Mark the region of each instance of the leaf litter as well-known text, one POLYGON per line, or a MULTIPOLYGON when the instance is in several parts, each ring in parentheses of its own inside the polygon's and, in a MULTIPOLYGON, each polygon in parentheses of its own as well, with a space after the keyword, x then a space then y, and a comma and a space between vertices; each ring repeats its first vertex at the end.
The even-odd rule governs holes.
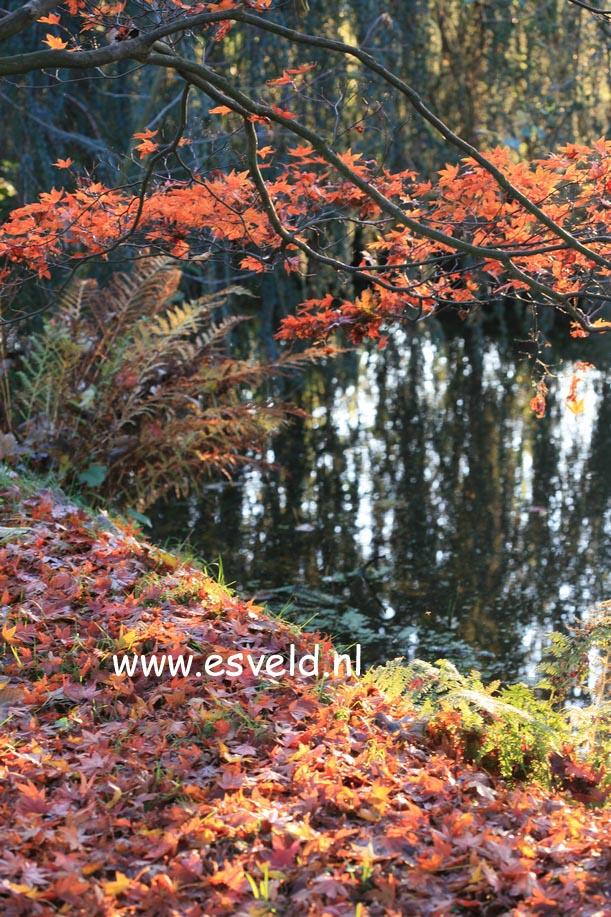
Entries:
POLYGON ((404 699, 392 699, 354 677, 256 677, 248 668, 237 678, 116 676, 112 653, 221 654, 249 650, 254 654, 287 653, 290 643, 303 655, 317 642, 326 661, 334 650, 326 636, 300 632, 232 594, 191 563, 180 561, 144 541, 134 527, 108 526, 47 491, 26 495, 15 485, 2 493, 0 523, 20 536, 0 546, 0 588, 3 610, 0 686, 0 908, 3 917, 34 917, 61 914, 94 917, 257 915, 267 914, 444 917, 451 915, 611 915, 611 814, 533 785, 510 786, 425 744, 416 729, 391 730, 386 724, 419 719, 404 699))

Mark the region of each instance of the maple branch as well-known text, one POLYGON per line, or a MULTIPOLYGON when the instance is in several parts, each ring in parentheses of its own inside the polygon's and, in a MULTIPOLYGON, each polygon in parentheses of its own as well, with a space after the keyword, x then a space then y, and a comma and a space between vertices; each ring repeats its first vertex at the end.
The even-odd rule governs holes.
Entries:
MULTIPOLYGON (((261 199, 264 209, 273 228, 285 243, 296 247, 315 261, 332 267, 336 270, 350 273, 355 277, 359 278, 395 293, 410 292, 413 288, 414 284, 407 286, 397 286, 371 274, 364 272, 360 268, 323 254, 317 251, 286 228, 279 217, 260 170, 257 158, 257 135, 253 124, 248 116, 243 116, 244 126, 247 138, 247 161, 252 179, 261 199)), ((390 270, 397 269, 394 264, 390 270)), ((384 269, 388 271, 389 267, 385 265, 384 269)), ((420 314, 420 310, 415 310, 420 314)))
MULTIPOLYGON (((575 293, 563 294, 561 299, 557 293, 556 300, 562 302, 561 308, 584 328, 589 331, 596 331, 597 329, 590 323, 589 319, 582 310, 573 304, 572 300, 579 296, 579 292, 573 292, 575 293)), ((510 259, 506 264, 509 273, 517 279, 528 285, 530 289, 534 290, 545 296, 549 296, 549 287, 541 283, 530 275, 524 272, 510 259)))
MULTIPOLYGON (((153 176, 155 167, 161 159, 172 153, 177 153, 180 140, 183 136, 187 121, 187 108, 190 85, 187 81, 181 93, 181 101, 179 121, 173 138, 171 142, 151 156, 136 199, 136 212, 128 229, 110 245, 104 249, 83 256, 72 268, 58 290, 53 290, 53 302, 60 298, 83 265, 92 260, 107 256, 132 238, 138 229, 144 207, 147 191, 153 176)), ((6 326, 23 321, 24 316, 19 316, 9 319, 0 318, 0 327, 6 326)), ((50 306, 50 302, 37 310, 27 314, 28 318, 45 313, 50 306)))
POLYGON ((592 6, 582 0, 569 0, 569 2, 588 11, 600 16, 604 17, 607 21, 611 21, 611 10, 602 10, 598 8, 592 6))
MULTIPOLYGON (((0 76, 24 75, 31 72, 52 69, 87 70, 126 60, 142 62, 155 39, 151 37, 139 36, 122 42, 116 42, 89 50, 43 50, 4 57, 0 57, 0 76)), ((3 20, 0 19, 0 27, 3 20)))
MULTIPOLYGON (((593 265, 611 271, 611 260, 595 251, 545 213, 541 207, 522 192, 484 155, 453 131, 427 107, 415 89, 380 63, 361 47, 291 29, 242 9, 224 9, 175 19, 126 40, 114 41, 106 46, 87 50, 46 50, 0 58, 0 75, 12 75, 50 68, 77 70, 100 67, 126 59, 171 69, 186 81, 226 104, 244 119, 249 151, 249 170, 263 206, 274 229, 283 241, 295 245, 309 256, 338 270, 345 271, 396 292, 404 291, 379 277, 317 251, 286 229, 278 216, 258 166, 255 133, 250 121, 252 115, 267 119, 308 142, 315 151, 347 181, 364 193, 385 214, 417 236, 428 239, 450 250, 497 261, 509 274, 525 283, 532 291, 566 310, 585 328, 593 331, 586 315, 572 303, 579 292, 560 293, 547 284, 525 272, 514 263, 516 258, 528 258, 543 247, 512 250, 475 244, 416 220, 377 187, 372 179, 365 178, 347 163, 323 137, 296 119, 279 114, 278 110, 252 99, 211 67, 181 57, 161 40, 225 21, 231 21, 279 36, 291 43, 332 52, 357 59, 368 73, 375 74, 404 97, 421 117, 443 136, 445 140, 481 166, 506 194, 562 242, 560 246, 578 252, 593 265), (254 154, 252 147, 253 132, 255 141, 254 154)), ((54 0, 31 0, 18 10, 0 18, 0 41, 10 37, 28 26, 46 12, 60 4, 54 0)), ((178 157, 176 141, 152 156, 143 179, 131 228, 106 251, 111 251, 134 235, 142 215, 145 198, 157 161, 173 151, 178 157)), ((588 6, 579 0, 569 0, 583 6, 588 6)), ((384 270, 386 266, 375 266, 375 270, 384 270)))
POLYGON ((136 211, 129 229, 109 246, 102 250, 83 257, 72 270, 56 296, 61 295, 80 267, 86 261, 103 257, 114 251, 134 236, 139 226, 143 211, 147 192, 157 164, 160 160, 173 153, 177 152, 180 141, 186 128, 188 99, 190 88, 190 83, 186 82, 181 94, 179 121, 173 138, 169 144, 155 152, 151 157, 141 183, 137 201, 136 211))
MULTIPOLYGON (((197 26, 211 25, 228 19, 228 12, 223 10, 164 23, 147 33, 142 33, 132 38, 119 41, 113 41, 104 46, 88 50, 76 49, 47 49, 4 57, 0 57, 0 76, 22 75, 34 71, 48 69, 62 69, 81 70, 100 67, 107 64, 127 60, 144 62, 149 51, 155 43, 159 43, 158 49, 164 47, 161 43, 164 38, 192 30, 197 26)), ((33 0, 27 6, 40 5, 40 10, 34 18, 38 18, 45 2, 48 10, 59 5, 58 0, 33 0)), ((15 27, 8 37, 18 33, 31 24, 32 20, 22 16, 19 20, 19 28, 15 27)), ((13 13, 3 19, 0 17, 0 39, 6 21, 18 14, 13 13)))
MULTIPOLYGON (((254 115, 268 119, 283 126, 304 139, 331 165, 346 179, 361 190, 385 212, 417 235, 426 237, 447 247, 479 257, 490 258, 501 262, 509 272, 549 299, 566 306, 569 297, 576 294, 563 294, 521 272, 513 263, 510 254, 500 249, 476 245, 450 235, 414 220, 400 207, 395 204, 372 184, 348 166, 320 135, 301 124, 297 119, 284 117, 271 107, 257 102, 235 87, 231 82, 203 64, 195 63, 169 53, 159 53, 154 50, 147 56, 147 62, 157 66, 170 67, 185 76, 199 88, 216 99, 220 99, 244 118, 254 115), (223 96, 218 95, 219 89, 223 96)), ((521 252, 522 257, 528 252, 521 252)))
MULTIPOLYGON (((416 90, 361 48, 336 40, 301 32, 278 24, 242 10, 223 10, 212 13, 206 13, 162 24, 147 34, 90 51, 44 51, 0 59, 0 75, 9 75, 47 67, 66 67, 73 69, 97 66, 129 58, 154 63, 148 51, 161 39, 202 26, 225 20, 240 22, 280 36, 292 42, 335 52, 353 57, 403 95, 417 112, 449 142, 484 168, 508 196, 519 203, 545 227, 595 264, 611 270, 611 261, 586 246, 552 219, 526 195, 521 192, 490 160, 452 130, 426 106, 416 90)), ((182 64, 190 63, 174 55, 169 48, 164 56, 182 64)), ((284 121, 284 125, 291 130, 291 124, 284 121)), ((208 67, 208 74, 214 73, 208 67)))
POLYGON ((479 164, 493 177, 499 186, 512 198, 518 202, 543 225, 566 242, 572 249, 579 252, 600 266, 611 269, 611 261, 607 259, 583 245, 570 233, 545 214, 529 197, 524 194, 488 159, 474 147, 454 132, 426 106, 418 93, 406 82, 382 65, 371 55, 357 47, 343 42, 297 31, 240 10, 233 10, 227 12, 227 18, 246 23, 262 30, 276 34, 296 43, 338 52, 356 58, 370 71, 380 76, 403 95, 417 112, 449 142, 479 164))
MULTIPOLYGON (((375 57, 358 47, 336 40, 301 32, 278 24, 242 10, 228 10, 223 13, 205 14, 177 22, 165 24, 150 34, 149 38, 166 37, 176 32, 202 24, 209 24, 222 18, 247 24, 264 31, 278 35, 292 42, 322 49, 333 51, 356 58, 369 70, 375 73, 400 92, 410 103, 415 110, 449 142, 475 161, 490 174, 507 195, 519 203, 544 226, 561 239, 572 249, 579 252, 593 262, 607 269, 611 269, 611 261, 580 242, 574 235, 563 228, 516 187, 487 157, 457 134, 427 107, 418 93, 407 83, 377 61, 375 57)), ((284 121, 285 126, 291 129, 291 124, 284 121)))
MULTIPOLYGON (((313 259, 340 271, 346 271, 359 278, 396 294, 407 293, 423 302, 431 298, 431 294, 418 294, 416 290, 428 283, 428 279, 416 280, 406 285, 395 285, 360 269, 320 253, 286 229, 279 217, 260 170, 257 155, 258 145, 256 131, 251 119, 244 114, 243 119, 247 140, 247 161, 253 181, 261 198, 264 209, 273 227, 283 241, 296 247, 313 259)), ((457 305, 464 307, 468 304, 473 305, 482 305, 478 299, 468 302, 439 297, 440 306, 457 305)), ((416 323, 423 314, 422 304, 419 309, 407 304, 417 314, 412 317, 406 316, 407 322, 416 323)), ((400 269, 399 264, 374 266, 370 269, 384 270, 388 272, 400 269)), ((216 100, 225 103, 229 100, 220 93, 215 93, 216 100)), ((522 280, 525 275, 512 265, 514 275, 522 280)), ((421 263, 405 263, 405 267, 421 267, 421 263)), ((444 276, 452 276, 453 272, 447 272, 444 276)), ((543 285, 538 285, 544 290, 543 285)))
POLYGON ((38 19, 56 7, 60 5, 59 0, 31 0, 17 10, 7 14, 0 13, 0 41, 4 41, 12 37, 31 25, 38 19))

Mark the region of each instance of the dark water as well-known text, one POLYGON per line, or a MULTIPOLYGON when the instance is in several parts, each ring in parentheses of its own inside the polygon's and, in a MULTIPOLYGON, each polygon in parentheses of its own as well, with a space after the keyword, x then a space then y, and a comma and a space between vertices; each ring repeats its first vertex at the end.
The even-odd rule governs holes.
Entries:
POLYGON ((584 614, 594 602, 609 598, 611 547, 611 394, 603 371, 589 371, 580 387, 587 405, 583 414, 575 417, 564 405, 573 364, 557 360, 546 417, 537 421, 527 406, 532 394, 529 367, 494 341, 447 340, 429 333, 409 338, 398 332, 386 350, 348 354, 324 370, 313 370, 292 394, 313 417, 276 438, 268 456, 288 470, 284 476, 248 473, 233 485, 211 485, 202 499, 155 508, 153 537, 188 542, 195 554, 211 563, 222 557, 226 581, 292 619, 333 634, 341 646, 361 641, 368 662, 381 662, 396 656, 452 659, 463 671, 475 666, 488 677, 533 680, 546 633, 584 614))

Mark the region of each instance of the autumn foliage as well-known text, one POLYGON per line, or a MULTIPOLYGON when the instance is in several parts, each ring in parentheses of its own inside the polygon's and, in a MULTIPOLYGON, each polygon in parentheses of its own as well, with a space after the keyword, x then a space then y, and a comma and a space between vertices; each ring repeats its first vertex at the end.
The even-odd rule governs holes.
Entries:
MULTIPOLYGON (((36 49, 0 57, 1 79, 69 72, 84 80, 121 66, 169 74, 181 90, 171 138, 161 111, 133 135, 122 179, 105 184, 66 155, 56 158, 57 186, 13 210, 0 228, 1 320, 18 323, 30 314, 25 281, 39 285, 48 312, 27 352, 15 403, 26 448, 51 460, 68 481, 130 496, 140 506, 172 487, 181 494, 196 464, 228 472, 250 461, 268 425, 286 415, 287 408, 270 402, 256 418, 240 401, 240 384, 257 382, 267 369, 229 360, 216 346, 228 326, 211 330, 203 316, 211 302, 173 303, 180 269, 225 256, 238 274, 261 275, 279 269, 306 278, 323 269, 336 279, 283 321, 277 337, 321 343, 340 331, 353 343, 383 340, 392 324, 412 325, 451 309, 463 320, 491 302, 562 313, 574 338, 607 333, 611 270, 611 140, 569 145, 529 164, 500 147, 482 154, 450 131, 405 84, 361 48, 291 30, 274 21, 269 0, 142 3, 36 0, 0 16, 0 42, 38 28, 36 49), (395 172, 360 151, 360 121, 339 130, 332 142, 303 122, 295 98, 317 73, 307 54, 311 47, 355 61, 405 99, 463 158, 425 177, 407 166, 395 172), (209 52, 236 28, 264 30, 305 49, 303 64, 278 67, 255 97, 234 83, 209 52), (163 255, 163 275, 141 295, 120 275, 102 290, 86 279, 64 288, 64 278, 91 262, 148 258, 163 255), (225 125, 239 140, 241 161, 220 170, 192 151, 201 122, 225 125), (200 93, 198 118, 188 120, 189 94, 200 93), (194 35, 207 53, 181 56, 194 35)), ((117 676, 112 654, 283 653, 291 642, 306 653, 318 642, 326 659, 334 649, 326 635, 299 633, 228 590, 203 571, 147 544, 136 531, 12 478, 0 496, 0 568, 2 680, 0 684, 0 911, 4 917, 146 917, 290 914, 332 917, 611 914, 608 786, 605 768, 582 762, 570 747, 549 754, 538 729, 514 729, 512 757, 493 700, 483 714, 451 704, 440 689, 429 721, 410 701, 357 678, 256 677, 247 670, 238 678, 117 676), (522 782, 539 762, 552 788, 522 782)), ((579 386, 589 363, 576 364, 566 403, 576 415, 584 409, 579 386)), ((608 709, 598 707, 588 733, 606 750, 608 709)), ((562 643, 567 663, 582 667, 583 641, 562 643)), ((548 387, 540 377, 530 407, 543 417, 548 387)), ((600 651, 600 632, 591 631, 587 648, 600 651)), ((561 665, 548 672, 552 693, 561 665)), ((535 320, 534 342, 544 343, 535 320)))
MULTIPOLYGON (((239 647, 255 654, 285 651, 290 642, 306 653, 317 640, 325 657, 332 649, 326 637, 295 632, 229 592, 204 573, 156 549, 102 515, 96 519, 46 491, 26 495, 14 485, 2 493, 0 573, 3 613, 3 683, 0 694, 4 720, 0 742, 0 906, 5 917, 67 913, 75 915, 258 915, 289 910, 298 915, 385 915, 498 914, 535 915, 606 912, 611 906, 608 887, 610 815, 533 786, 511 788, 429 746, 409 705, 353 678, 318 681, 300 676, 261 681, 248 672, 236 679, 117 677, 112 669, 111 653, 229 653, 239 647)), ((570 782, 570 760, 560 758, 557 772, 570 782)))
MULTIPOLYGON (((396 207, 402 208, 414 224, 440 232, 490 256, 462 254, 405 226, 385 227, 383 207, 352 181, 330 174, 325 161, 307 144, 290 149, 290 162, 264 187, 272 209, 289 238, 280 236, 248 170, 164 184, 141 199, 90 182, 53 190, 34 203, 14 211, 0 233, 0 254, 5 258, 4 279, 7 286, 19 265, 44 277, 65 260, 104 254, 123 241, 161 249, 184 261, 222 242, 241 254, 239 261, 243 270, 261 273, 282 261, 287 271, 309 271, 317 260, 306 225, 315 225, 325 212, 332 212, 336 221, 367 220, 380 228, 372 234, 355 270, 368 283, 359 295, 340 297, 330 294, 304 302, 296 315, 284 319, 278 338, 322 341, 340 329, 354 342, 381 337, 385 328, 397 322, 408 324, 453 307, 462 318, 491 300, 522 301, 532 308, 550 304, 572 317, 571 333, 579 338, 611 326, 602 313, 609 282, 611 141, 600 141, 589 147, 572 145, 531 165, 513 162, 507 151, 498 148, 487 156, 512 184, 537 204, 547 216, 587 248, 587 254, 563 243, 499 186, 486 169, 469 159, 441 171, 435 182, 423 182, 411 171, 391 175, 348 151, 339 157, 351 173, 396 207)), ((537 415, 544 411, 544 391, 541 385, 532 405, 537 415)), ((260 167, 273 163, 273 149, 258 150, 260 167)), ((143 156, 154 148, 147 139, 139 145, 143 156)), ((568 405, 578 413, 580 399, 573 397, 568 405)))
MULTIPOLYGON (((24 314, 19 283, 28 277, 53 287, 61 270, 119 253, 139 257, 143 247, 188 263, 230 252, 231 265, 251 274, 266 273, 281 263, 288 272, 307 276, 328 269, 340 280, 303 302, 297 314, 287 316, 278 332, 279 338, 323 341, 337 330, 346 332, 352 343, 373 337, 383 346, 386 328, 397 322, 408 325, 452 308, 463 319, 490 302, 531 309, 538 357, 544 344, 538 320, 544 308, 563 313, 574 337, 606 332, 611 323, 606 313, 611 269, 611 140, 569 145, 533 162, 518 161, 507 148, 478 151, 430 111, 414 89, 359 46, 285 27, 276 20, 269 0, 142 3, 128 10, 124 3, 40 2, 35 26, 26 10, 16 10, 0 20, 0 40, 6 41, 32 27, 40 31, 37 51, 0 58, 0 77, 68 69, 86 80, 93 69, 127 62, 149 73, 170 72, 183 90, 171 137, 161 115, 133 134, 126 170, 129 180, 106 185, 75 165, 72 156, 57 158, 58 182, 37 200, 14 209, 0 229, 0 279, 11 319, 24 314), (304 104, 321 68, 306 55, 309 50, 358 64, 359 70, 402 98, 462 159, 441 169, 436 176, 420 176, 408 167, 390 172, 380 158, 369 158, 360 149, 361 118, 346 124, 343 113, 333 138, 316 130, 304 104), (181 40, 197 36, 211 49, 236 30, 272 35, 280 48, 304 49, 304 60, 268 73, 261 86, 244 88, 227 78, 224 67, 182 51, 181 40), (197 92, 206 127, 239 139, 239 151, 230 168, 219 169, 198 152, 202 121, 189 119, 189 98, 197 92)), ((545 382, 542 377, 531 406, 540 417, 545 409, 545 382)), ((575 391, 567 404, 577 413, 580 399, 575 391)))

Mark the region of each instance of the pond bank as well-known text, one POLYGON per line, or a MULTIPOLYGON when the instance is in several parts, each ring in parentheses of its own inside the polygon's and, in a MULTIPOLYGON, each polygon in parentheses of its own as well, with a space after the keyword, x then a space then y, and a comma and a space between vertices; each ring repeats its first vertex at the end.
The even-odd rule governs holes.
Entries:
POLYGON ((611 811, 594 810, 534 786, 510 787, 427 746, 412 725, 417 715, 404 700, 392 700, 355 676, 315 678, 300 673, 262 678, 246 667, 239 677, 155 677, 136 670, 132 678, 114 674, 113 655, 193 655, 200 660, 249 650, 253 658, 309 654, 318 645, 322 661, 333 657, 329 639, 292 628, 231 593, 196 567, 150 545, 132 529, 79 508, 60 495, 5 479, 0 498, 0 593, 2 600, 0 783, 0 908, 5 917, 44 915, 238 915, 291 914, 298 915, 483 915, 610 914, 611 811))

